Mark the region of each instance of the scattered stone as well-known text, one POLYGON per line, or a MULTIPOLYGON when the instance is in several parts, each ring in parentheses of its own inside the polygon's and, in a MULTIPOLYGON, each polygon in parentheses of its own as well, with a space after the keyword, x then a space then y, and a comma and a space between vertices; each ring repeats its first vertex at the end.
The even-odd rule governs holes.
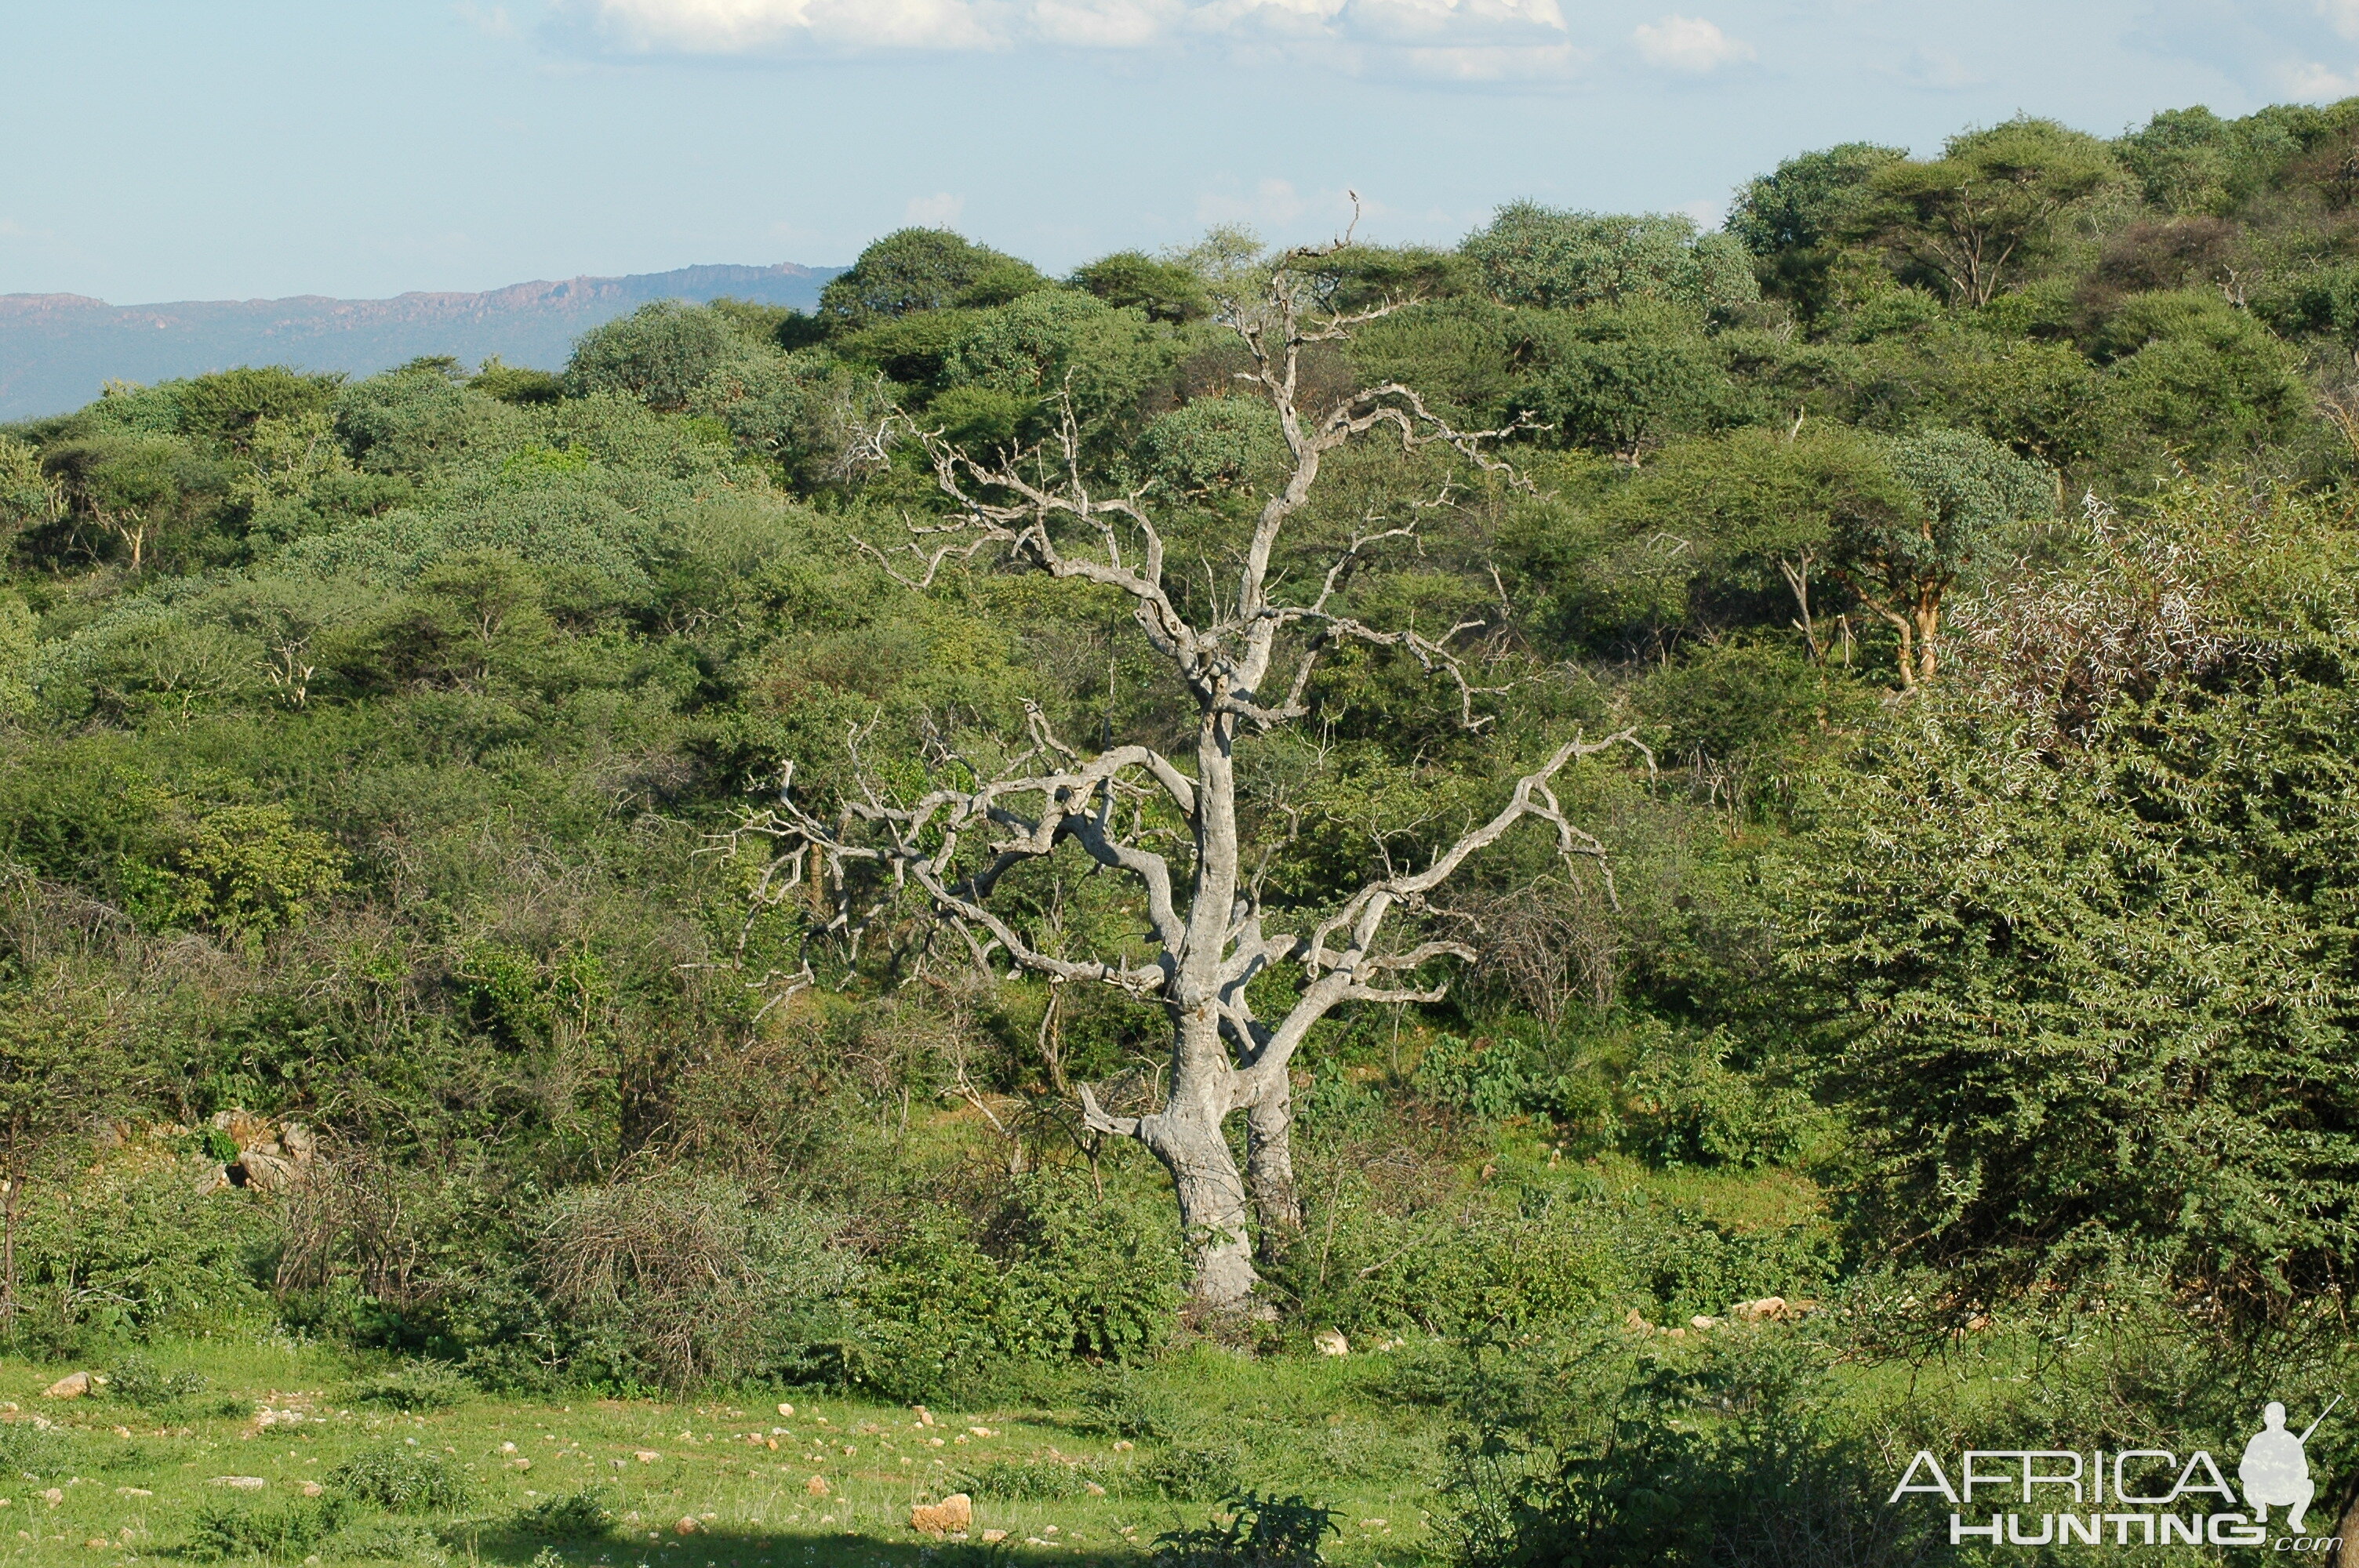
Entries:
POLYGON ((1716 1326, 1717 1319, 1707 1315, 1698 1314, 1690 1317, 1690 1325, 1700 1331, 1708 1331, 1716 1326))
POLYGON ((79 1399, 89 1393, 92 1386, 92 1375, 86 1371, 77 1371, 59 1379, 44 1390, 45 1397, 56 1399, 79 1399))
POLYGON ((519 1456, 510 1461, 511 1465, 520 1471, 530 1471, 533 1463, 527 1458, 519 1456))
POLYGON ((996 1543, 1007 1538, 1008 1531, 1003 1529, 987 1529, 982 1532, 981 1539, 985 1544, 996 1543))
POLYGON ((128 1428, 121 1425, 117 1425, 113 1428, 114 1434, 120 1438, 127 1439, 132 1435, 128 1428))
POLYGON ((116 1487, 116 1495, 130 1498, 141 1498, 153 1496, 152 1490, 125 1486, 116 1487))
POLYGON ((699 1520, 690 1516, 682 1516, 674 1526, 675 1532, 681 1536, 687 1536, 697 1532, 701 1528, 699 1520))
POLYGON ((1681 1327, 1673 1327, 1664 1331, 1667 1337, 1679 1340, 1684 1340, 1687 1336, 1688 1331, 1681 1327))
POLYGON ((323 1495, 325 1489, 320 1483, 306 1481, 301 1487, 301 1494, 307 1498, 314 1498, 323 1495))
POLYGON ((806 1489, 809 1495, 815 1498, 821 1498, 829 1496, 831 1487, 823 1476, 813 1475, 807 1483, 806 1489))
POLYGON ((1363 1528, 1373 1529, 1383 1529, 1388 1527, 1388 1520, 1382 1519, 1364 1519, 1361 1522, 1363 1528))
POLYGON ((935 1505, 913 1505, 910 1513, 910 1528, 921 1533, 937 1536, 970 1530, 973 1520, 972 1498, 963 1492, 949 1496, 935 1505))
POLYGON ((503 1443, 500 1451, 505 1454, 515 1454, 517 1450, 517 1446, 513 1441, 503 1443))
POLYGON ((1624 1320, 1625 1330, 1634 1333, 1646 1334, 1654 1332, 1653 1325, 1646 1320, 1640 1311, 1635 1307, 1628 1310, 1624 1320))
POLYGON ((794 1408, 791 1403, 782 1402, 777 1406, 777 1412, 783 1417, 792 1417, 795 1412, 794 1408))
POLYGON ((1115 1452, 1129 1452, 1133 1450, 1135 1445, 1130 1440, 1123 1439, 1114 1442, 1112 1446, 1115 1452))
POLYGON ((641 1464, 651 1464, 659 1460, 662 1456, 658 1451, 640 1449, 634 1452, 633 1457, 641 1464))
POLYGON ((210 1484, 245 1490, 260 1489, 266 1486, 266 1479, 258 1476, 223 1476, 212 1478, 210 1484))
POLYGON ((1743 1321, 1752 1322, 1782 1320, 1788 1315, 1788 1304, 1783 1297, 1771 1296, 1734 1303, 1729 1314, 1743 1321))
POLYGON ((1093 1497, 1103 1497, 1107 1495, 1107 1490, 1103 1486, 1093 1481, 1084 1482, 1085 1492, 1093 1497))
POLYGON ((1313 1345, 1321 1354, 1332 1357, 1342 1357, 1348 1354, 1349 1345, 1345 1336, 1339 1331, 1331 1328, 1318 1332, 1313 1337, 1313 1345))
POLYGON ((91 1538, 84 1542, 85 1548, 91 1550, 103 1550, 109 1548, 112 1543, 103 1538, 91 1538))

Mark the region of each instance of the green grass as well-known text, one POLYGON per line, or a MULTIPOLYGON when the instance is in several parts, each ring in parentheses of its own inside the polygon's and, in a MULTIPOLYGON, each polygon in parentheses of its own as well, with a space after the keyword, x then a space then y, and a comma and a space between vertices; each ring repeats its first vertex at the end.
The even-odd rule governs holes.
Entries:
POLYGON ((1076 1378, 1020 1402, 930 1410, 932 1426, 905 1407, 792 1395, 793 1416, 777 1414, 775 1394, 725 1400, 516 1400, 470 1393, 410 1411, 363 1399, 384 1377, 325 1348, 213 1339, 147 1350, 142 1373, 203 1394, 150 1407, 108 1395, 53 1401, 39 1391, 71 1367, 0 1359, 0 1452, 38 1465, 0 1472, 0 1562, 114 1566, 150 1560, 622 1568, 794 1568, 811 1563, 947 1564, 956 1558, 908 1529, 909 1507, 965 1487, 975 1494, 975 1529, 1008 1531, 996 1560, 1017 1563, 1142 1562, 1157 1534, 1206 1523, 1218 1505, 1169 1481, 1212 1451, 1228 1456, 1243 1483, 1332 1507, 1343 1525, 1329 1561, 1401 1568, 1435 1560, 1425 1518, 1440 1469, 1440 1430, 1430 1412, 1383 1397, 1387 1356, 1244 1357, 1201 1346, 1120 1379, 1076 1378), (259 1488, 220 1485, 224 1476, 260 1479, 259 1488))

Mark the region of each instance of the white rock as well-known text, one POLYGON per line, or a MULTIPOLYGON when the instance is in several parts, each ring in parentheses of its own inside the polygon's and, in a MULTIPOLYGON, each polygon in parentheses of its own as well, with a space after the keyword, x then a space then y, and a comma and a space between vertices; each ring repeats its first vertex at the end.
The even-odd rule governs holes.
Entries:
POLYGON ((1332 1357, 1343 1357, 1349 1353, 1349 1340, 1340 1332, 1332 1328, 1318 1332, 1313 1337, 1313 1345, 1321 1354, 1332 1357))

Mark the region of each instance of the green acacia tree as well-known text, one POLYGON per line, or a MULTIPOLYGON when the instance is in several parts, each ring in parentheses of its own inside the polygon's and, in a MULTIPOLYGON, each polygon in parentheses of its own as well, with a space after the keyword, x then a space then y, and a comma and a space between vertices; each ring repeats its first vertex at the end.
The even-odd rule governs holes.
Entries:
POLYGON ((1758 286, 1743 245, 1726 234, 1701 232, 1692 220, 1681 214, 1606 214, 1562 211, 1523 200, 1500 209, 1490 224, 1468 236, 1460 247, 1485 287, 1505 304, 1549 308, 1651 301, 1675 303, 1699 311, 1724 313, 1758 299, 1758 286))
POLYGON ((1961 574, 2006 523, 2052 512, 2056 487, 2049 472, 1976 433, 1934 428, 1891 441, 1886 460, 1905 489, 1855 488, 1832 518, 1832 569, 1871 610, 1893 626, 1897 636, 1897 670, 1903 688, 1912 688, 1939 671, 1938 640, 1944 602, 1961 574))
POLYGON ((1873 197, 1872 180, 1879 170, 1907 158, 1904 150, 1863 142, 1844 144, 1783 161, 1771 174, 1756 178, 1744 188, 1729 214, 1726 232, 1753 254, 1764 290, 1790 301, 1808 325, 1825 317, 1833 307, 1833 273, 1843 246, 1873 197))
POLYGON ((1005 303, 1034 290, 1054 286, 1030 265, 944 229, 907 228, 884 236, 864 249, 852 268, 830 282, 821 293, 821 316, 854 330, 908 314, 957 307, 987 307, 1005 303))
MULTIPOLYGON (((1851 1116, 1860 1172, 1853 1201, 1873 1245, 2004 1288, 2123 1260, 2258 1305, 2349 1284, 2359 1260, 2359 1055, 2353 865, 2359 864, 2359 773, 2346 739, 2359 720, 2359 645, 2345 635, 2304 634, 2262 657, 2164 683, 2150 697, 2117 687, 2061 741, 2036 714, 1970 683, 1953 682, 1897 710, 1832 786, 1792 868, 1796 936, 1788 959, 1817 995, 1823 1086, 1851 1116)), ((2070 600, 2045 610, 2069 626, 2070 600)))
POLYGON ((2123 178, 2121 166, 2107 144, 2049 120, 2022 118, 1950 138, 1941 159, 1891 162, 1876 170, 1869 182, 1876 200, 1864 210, 1861 227, 1904 263, 1937 279, 1955 303, 1983 307, 2043 253, 2067 208, 2123 178))

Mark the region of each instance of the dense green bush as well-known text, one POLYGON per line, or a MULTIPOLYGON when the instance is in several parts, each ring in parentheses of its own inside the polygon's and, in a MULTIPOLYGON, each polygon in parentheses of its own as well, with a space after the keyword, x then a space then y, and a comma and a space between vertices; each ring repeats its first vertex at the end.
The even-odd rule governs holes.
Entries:
POLYGON ((349 1505, 332 1496, 267 1508, 250 1508, 231 1504, 212 1505, 200 1509, 180 1552, 195 1560, 212 1562, 257 1558, 278 1562, 295 1562, 315 1553, 343 1524, 349 1505))
POLYGON ((413 1441, 382 1444, 360 1453, 327 1474, 327 1484, 348 1496, 380 1508, 410 1512, 445 1511, 461 1506, 469 1492, 463 1473, 442 1454, 428 1450, 413 1441))

